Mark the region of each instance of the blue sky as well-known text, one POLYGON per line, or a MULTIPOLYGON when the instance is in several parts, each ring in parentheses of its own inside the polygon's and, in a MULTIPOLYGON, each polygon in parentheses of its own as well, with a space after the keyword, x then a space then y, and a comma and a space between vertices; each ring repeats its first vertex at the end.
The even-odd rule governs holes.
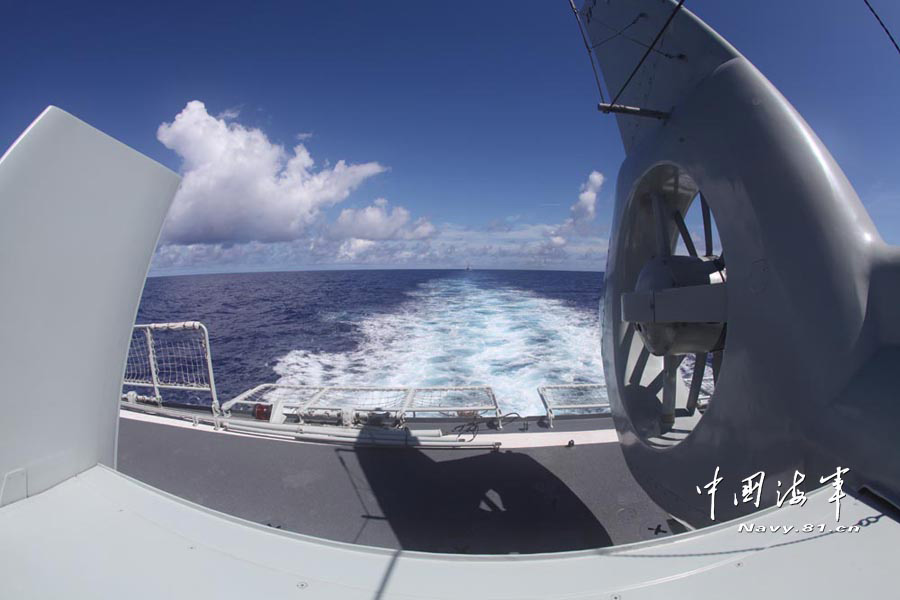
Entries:
MULTIPOLYGON (((0 98, 0 145, 7 146, 48 103, 57 105, 176 170, 198 172, 183 192, 192 205, 172 218, 152 267, 156 273, 287 268, 442 267, 570 268, 603 270, 615 177, 624 155, 612 117, 598 114, 592 76, 567 0, 508 2, 313 2, 234 4, 220 3, 12 3, 5 7, 0 32, 0 76, 6 84, 0 98)), ((900 244, 900 113, 900 58, 861 1, 732 2, 689 0, 686 5, 721 33, 762 70, 811 123, 853 183, 886 240, 900 244)), ((871 0, 889 26, 900 30, 900 3, 871 0)))

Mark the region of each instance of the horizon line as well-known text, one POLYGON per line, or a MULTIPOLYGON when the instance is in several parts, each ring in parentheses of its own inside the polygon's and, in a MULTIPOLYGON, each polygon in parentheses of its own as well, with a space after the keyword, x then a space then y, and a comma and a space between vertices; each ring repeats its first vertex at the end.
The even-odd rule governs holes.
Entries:
MULTIPOLYGON (((148 272, 146 279, 155 278, 185 276, 245 274, 264 273, 295 273, 328 272, 384 271, 467 271, 464 267, 407 267, 403 268, 391 267, 322 268, 305 268, 242 269, 234 270, 204 270, 192 271, 148 272)), ((508 272, 513 271, 575 273, 590 273, 605 274, 604 270, 570 268, 566 269, 548 268, 472 268, 468 271, 501 271, 508 272)))

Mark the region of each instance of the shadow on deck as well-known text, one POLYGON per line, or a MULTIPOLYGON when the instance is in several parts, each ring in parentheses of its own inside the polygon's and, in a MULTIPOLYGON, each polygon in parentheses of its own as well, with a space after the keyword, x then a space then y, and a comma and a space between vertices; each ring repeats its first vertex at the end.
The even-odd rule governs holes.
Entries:
POLYGON ((611 538, 589 508, 554 474, 531 457, 519 452, 493 452, 446 460, 436 460, 415 449, 356 448, 335 450, 348 478, 355 479, 343 456, 349 453, 354 454, 365 479, 353 485, 364 484, 378 503, 370 508, 359 494, 365 520, 387 520, 402 549, 438 552, 491 554, 548 552, 611 546, 611 538))
POLYGON ((535 448, 507 451, 356 447, 274 441, 121 419, 118 462, 120 471, 198 504, 272 527, 339 541, 404 550, 481 554, 532 553, 585 549, 637 541, 669 533, 665 515, 632 479, 617 443, 535 448))

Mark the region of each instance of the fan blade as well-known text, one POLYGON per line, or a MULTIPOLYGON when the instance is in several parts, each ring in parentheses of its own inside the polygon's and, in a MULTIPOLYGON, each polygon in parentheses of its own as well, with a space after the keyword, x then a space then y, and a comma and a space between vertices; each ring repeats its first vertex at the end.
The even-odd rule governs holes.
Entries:
POLYGON ((697 404, 707 361, 707 353, 699 353, 695 355, 695 361, 688 398, 686 406, 689 415, 693 415, 696 409, 697 404))
POLYGON ((657 248, 657 252, 660 257, 665 257, 671 255, 671 247, 669 242, 666 204, 664 197, 658 194, 653 194, 652 200, 656 224, 657 236, 656 234, 657 248))
POLYGON ((690 256, 697 257, 697 252, 694 243, 687 228, 683 217, 680 212, 676 210, 672 214, 687 250, 690 256))
POLYGON ((650 357, 650 353, 643 345, 641 348, 633 369, 629 378, 629 384, 638 386, 643 378, 643 374, 650 357))
POLYGON ((670 424, 674 423, 675 417, 676 400, 677 390, 676 386, 679 366, 683 356, 669 355, 664 355, 664 375, 663 388, 662 411, 661 419, 664 424, 670 424))
POLYGON ((712 226, 710 209, 702 193, 700 195, 704 233, 705 247, 705 256, 713 256, 713 249, 712 226))

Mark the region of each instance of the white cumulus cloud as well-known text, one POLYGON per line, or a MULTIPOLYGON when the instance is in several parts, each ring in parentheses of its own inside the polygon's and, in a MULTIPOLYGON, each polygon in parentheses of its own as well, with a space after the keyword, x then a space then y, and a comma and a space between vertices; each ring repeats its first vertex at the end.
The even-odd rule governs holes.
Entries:
POLYGON ((607 246, 602 223, 598 223, 598 198, 604 184, 604 174, 592 170, 578 189, 577 198, 556 222, 530 223, 520 214, 479 224, 441 223, 438 228, 427 219, 414 217, 409 210, 380 197, 367 206, 331 211, 367 179, 386 170, 378 163, 348 164, 343 161, 317 168, 303 143, 289 150, 270 141, 263 131, 234 122, 240 116, 236 108, 211 117, 202 102, 190 102, 171 122, 160 125, 158 139, 182 157, 184 178, 153 261, 153 273, 167 273, 321 267, 462 267, 469 263, 475 268, 602 268, 607 246))
POLYGON ((364 239, 352 238, 343 242, 338 249, 338 259, 343 260, 352 261, 357 259, 371 249, 375 245, 374 241, 364 239))
POLYGON ((263 131, 230 121, 237 116, 236 111, 227 111, 217 117, 210 115, 202 102, 194 100, 188 103, 172 122, 160 125, 157 134, 158 140, 183 158, 183 180, 168 217, 162 242, 173 244, 227 244, 249 242, 280 242, 298 239, 319 216, 322 210, 338 204, 367 179, 387 170, 377 162, 349 164, 341 160, 332 165, 318 168, 306 147, 299 143, 290 152, 279 144, 271 142, 263 131))
POLYGON ((595 170, 589 174, 588 180, 581 187, 578 200, 570 209, 572 216, 571 218, 576 222, 586 222, 593 221, 596 215, 596 206, 597 196, 604 182, 605 178, 603 174, 595 170))
POLYGON ((332 233, 340 237, 354 238, 368 240, 389 240, 394 239, 411 240, 422 239, 432 236, 437 229, 423 217, 410 224, 411 217, 409 211, 399 205, 389 209, 387 199, 379 198, 370 206, 360 209, 349 208, 342 210, 332 228, 332 233))
POLYGON ((602 187, 605 180, 604 174, 595 170, 590 173, 586 182, 581 185, 578 199, 570 208, 570 217, 552 231, 552 235, 556 237, 566 236, 574 234, 583 235, 587 233, 591 224, 596 219, 596 207, 598 194, 602 187))

